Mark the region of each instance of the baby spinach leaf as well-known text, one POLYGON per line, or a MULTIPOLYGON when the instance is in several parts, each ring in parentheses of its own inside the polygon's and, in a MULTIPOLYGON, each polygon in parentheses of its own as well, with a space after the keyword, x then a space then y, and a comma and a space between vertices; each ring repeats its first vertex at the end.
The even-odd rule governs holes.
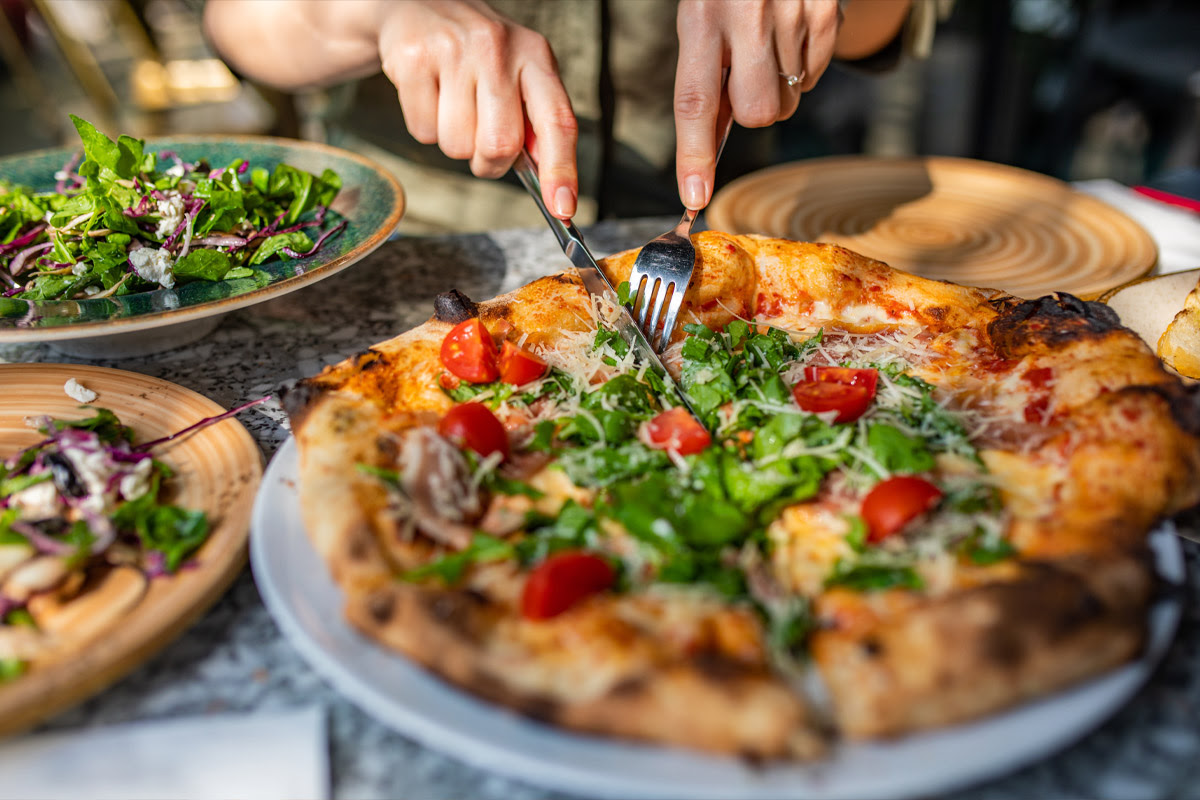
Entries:
POLYGON ((263 263, 272 257, 277 255, 286 260, 289 256, 282 252, 283 248, 289 248, 297 252, 307 252, 314 244, 307 234, 302 231, 294 231, 289 233, 279 234, 267 238, 254 253, 249 262, 252 267, 263 263))
POLYGON ((231 260, 229 255, 218 250, 206 249, 194 249, 176 262, 173 268, 173 272, 176 278, 182 280, 194 280, 217 281, 222 280, 231 269, 231 260))

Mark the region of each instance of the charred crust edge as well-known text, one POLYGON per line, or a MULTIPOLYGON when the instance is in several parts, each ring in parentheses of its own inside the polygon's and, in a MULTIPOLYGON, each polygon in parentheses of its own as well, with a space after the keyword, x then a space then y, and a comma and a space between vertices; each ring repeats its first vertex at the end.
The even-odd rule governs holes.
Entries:
POLYGON ((1172 417, 1180 429, 1192 436, 1200 436, 1200 385, 1190 385, 1186 386, 1179 382, 1171 382, 1143 388, 1162 397, 1167 404, 1172 417))
POLYGON ((435 319, 450 324, 457 324, 477 316, 479 312, 479 306, 462 292, 456 289, 451 289, 446 292, 440 293, 435 297, 434 304, 435 319))
POLYGON ((1122 328, 1117 314, 1105 304, 1083 300, 1066 293, 1057 293, 1031 300, 1007 297, 992 301, 1000 315, 988 324, 988 334, 997 350, 1008 355, 1017 355, 1039 346, 1052 346, 1087 337, 1099 337, 1122 328))
POLYGON ((284 384, 279 387, 276 392, 281 405, 289 417, 293 430, 302 427, 303 423, 309 412, 325 391, 325 387, 315 382, 311 379, 305 379, 294 383, 284 384))

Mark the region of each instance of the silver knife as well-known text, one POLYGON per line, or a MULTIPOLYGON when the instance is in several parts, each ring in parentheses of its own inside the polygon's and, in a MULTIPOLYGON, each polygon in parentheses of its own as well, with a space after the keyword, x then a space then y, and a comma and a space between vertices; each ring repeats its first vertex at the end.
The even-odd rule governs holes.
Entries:
POLYGON ((552 215, 544 204, 537 169, 524 148, 513 166, 513 170, 532 197, 554 233, 561 247, 576 269, 588 293, 605 299, 622 311, 616 325, 617 331, 633 350, 638 359, 649 367, 691 412, 694 416, 698 416, 653 349, 644 334, 637 326, 627 306, 619 302, 616 291, 596 261, 573 222, 565 222, 552 215))

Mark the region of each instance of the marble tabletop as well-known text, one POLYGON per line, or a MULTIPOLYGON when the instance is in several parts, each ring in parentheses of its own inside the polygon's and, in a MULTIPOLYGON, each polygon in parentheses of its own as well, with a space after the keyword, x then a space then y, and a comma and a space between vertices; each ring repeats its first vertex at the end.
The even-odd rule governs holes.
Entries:
MULTIPOLYGON (((368 798, 520 800, 561 796, 544 789, 499 777, 427 748, 387 728, 324 684, 287 642, 265 608, 248 569, 213 609, 173 644, 105 692, 44 724, 43 729, 62 729, 209 713, 266 711, 321 704, 327 712, 333 798, 368 798)), ((394 239, 352 268, 302 290, 228 315, 213 334, 180 349, 143 358, 88 362, 157 376, 196 390, 228 408, 259 397, 287 381, 307 375, 428 319, 435 294, 454 286, 481 300, 566 266, 548 230, 530 229, 476 235, 394 239)), ((950 795, 957 800, 1021 797, 1102 798, 1200 798, 1200 545, 1184 541, 1189 577, 1183 589, 1184 607, 1177 637, 1151 679, 1117 715, 1075 745, 1017 773, 950 795)), ((672 221, 658 219, 601 224, 586 232, 598 254, 635 246, 666 229, 672 221)), ((241 415, 268 460, 288 435, 279 407, 265 407, 241 415)), ((0 361, 83 363, 44 345, 0 345, 0 361)))

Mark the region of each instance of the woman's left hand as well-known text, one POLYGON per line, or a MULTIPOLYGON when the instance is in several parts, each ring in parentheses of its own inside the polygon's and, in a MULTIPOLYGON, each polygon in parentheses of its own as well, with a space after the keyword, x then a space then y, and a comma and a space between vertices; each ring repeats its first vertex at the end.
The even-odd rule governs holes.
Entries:
POLYGON ((674 99, 677 144, 677 176, 681 199, 686 207, 699 210, 707 205, 712 196, 716 162, 717 118, 721 100, 722 69, 729 66, 728 93, 734 120, 745 127, 765 127, 794 114, 802 92, 812 88, 828 66, 833 54, 841 18, 837 0, 680 0, 677 17, 679 52, 674 99), (788 76, 797 78, 790 85, 788 76))

